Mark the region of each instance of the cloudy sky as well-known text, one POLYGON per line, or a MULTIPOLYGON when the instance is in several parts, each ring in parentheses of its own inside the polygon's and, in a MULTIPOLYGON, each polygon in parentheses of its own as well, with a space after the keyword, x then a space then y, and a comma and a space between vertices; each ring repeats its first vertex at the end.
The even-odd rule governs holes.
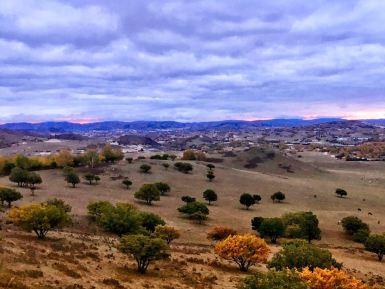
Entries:
POLYGON ((385 0, 315 0, 311 1, 295 0, 244 1, 224 0, 218 1, 112 0, 0 0, 0 122, 23 121, 66 120, 82 122, 106 120, 164 120, 197 121, 232 119, 261 119, 283 117, 305 117, 385 118, 385 0))

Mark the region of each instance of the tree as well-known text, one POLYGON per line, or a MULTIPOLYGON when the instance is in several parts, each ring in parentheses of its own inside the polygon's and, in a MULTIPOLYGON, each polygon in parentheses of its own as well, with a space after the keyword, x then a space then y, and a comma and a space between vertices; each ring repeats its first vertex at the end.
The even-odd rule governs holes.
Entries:
POLYGON ((69 173, 73 173, 74 172, 74 168, 70 166, 64 166, 62 172, 64 177, 68 175, 69 173))
POLYGON ((216 241, 223 240, 232 235, 236 235, 237 233, 237 231, 231 228, 223 226, 216 226, 212 228, 211 229, 207 234, 207 237, 208 239, 216 241))
POLYGON ((207 206, 203 203, 195 201, 194 202, 190 202, 179 208, 178 209, 179 212, 186 215, 189 219, 196 220, 200 223, 205 220, 206 220, 208 215, 209 215, 209 210, 207 206))
POLYGON ((40 204, 29 204, 31 205, 26 205, 19 208, 12 208, 8 215, 8 220, 12 223, 22 228, 27 231, 34 231, 39 239, 44 239, 49 231, 55 229, 59 229, 71 223, 71 217, 63 209, 59 207, 54 205, 40 204))
POLYGON ((97 183, 102 179, 97 175, 95 175, 94 178, 95 184, 99 184, 97 183))
POLYGON ((89 167, 93 168, 99 163, 100 159, 100 157, 97 151, 95 150, 87 150, 87 152, 85 153, 83 158, 86 163, 89 167))
POLYGON ((133 158, 131 157, 127 157, 124 159, 128 162, 127 163, 131 164, 133 160, 133 158))
POLYGON ((319 248, 315 245, 309 244, 304 241, 292 241, 285 244, 284 245, 282 250, 275 254, 271 260, 268 264, 268 268, 273 268, 279 271, 286 269, 294 269, 301 270, 305 268, 309 268, 312 272, 316 268, 341 268, 342 264, 338 263, 332 256, 332 255, 328 250, 319 248))
POLYGON ((129 254, 133 256, 137 263, 137 269, 139 273, 143 274, 146 272, 149 265, 152 261, 157 260, 168 258, 169 254, 169 248, 165 241, 159 238, 152 238, 148 236, 140 235, 128 235, 121 238, 120 242, 119 249, 122 253, 129 254))
POLYGON ((249 207, 255 204, 255 200, 254 200, 253 196, 247 193, 245 193, 241 195, 240 198, 239 202, 246 207, 247 211, 249 208, 249 207))
POLYGON ((187 174, 193 170, 193 166, 189 163, 183 162, 178 162, 174 164, 175 169, 176 169, 180 172, 187 174))
POLYGON ((206 176, 210 183, 211 181, 212 183, 212 181, 215 177, 214 172, 212 171, 208 171, 206 175, 206 176))
POLYGON ((10 208, 12 204, 12 202, 14 202, 23 198, 23 195, 19 192, 13 189, 9 188, 0 188, 0 200, 2 205, 4 205, 4 202, 6 202, 8 206, 8 208, 10 208))
POLYGON ((296 272, 288 270, 282 271, 269 271, 265 273, 258 272, 251 276, 245 278, 241 284, 240 289, 309 289, 305 282, 304 282, 296 272))
POLYGON ((365 228, 361 229, 360 229, 353 234, 352 237, 352 241, 360 243, 365 244, 370 234, 370 230, 368 229, 363 229, 365 228))
POLYGON ((364 230, 369 231, 369 225, 363 222, 362 220, 355 216, 350 216, 343 218, 341 221, 342 226, 344 230, 347 234, 352 236, 360 230, 364 230))
POLYGON ((147 201, 145 202, 149 205, 151 205, 153 201, 159 201, 160 199, 160 193, 157 187, 153 184, 144 184, 136 193, 135 191, 134 197, 137 199, 147 201))
POLYGON ((266 262, 269 253, 269 249, 265 241, 258 237, 251 234, 246 234, 244 235, 233 235, 217 243, 215 247, 215 253, 224 259, 234 261, 239 267, 241 271, 246 272, 248 271, 249 267, 258 263, 266 262))
POLYGON ((70 151, 68 150, 59 150, 61 151, 54 156, 54 160, 57 166, 57 167, 62 168, 68 166, 73 166, 74 164, 74 158, 70 151))
POLYGON ((27 182, 29 186, 34 187, 38 184, 40 184, 42 183, 42 179, 40 175, 34 172, 30 172, 27 174, 27 178, 26 182, 27 182))
POLYGON ((23 186, 27 183, 28 175, 28 171, 19 167, 14 167, 11 171, 9 178, 10 181, 16 183, 19 187, 23 186))
POLYGON ((98 202, 93 202, 88 204, 87 208, 88 212, 88 215, 93 221, 100 222, 101 217, 106 214, 107 211, 110 211, 114 209, 114 207, 110 202, 106 201, 96 201, 98 202))
POLYGON ((381 234, 376 234, 370 235, 367 239, 365 243, 365 249, 370 252, 377 254, 379 262, 380 261, 381 262, 385 253, 385 233, 381 234))
POLYGON ((194 151, 192 150, 185 150, 183 153, 182 160, 196 160, 196 156, 194 151))
POLYGON ((207 167, 209 171, 213 171, 215 169, 215 165, 210 163, 211 164, 207 164, 206 167, 207 167))
POLYGON ((253 195, 253 199, 254 199, 256 204, 260 204, 259 203, 262 199, 262 197, 260 195, 256 194, 253 195))
POLYGON ((210 189, 208 189, 203 192, 203 197, 207 202, 208 200, 209 205, 211 205, 211 202, 217 201, 218 197, 215 191, 210 189))
POLYGON ((181 199, 183 202, 188 203, 195 202, 196 200, 196 198, 195 197, 187 196, 182 196, 181 199))
POLYGON ((167 163, 163 163, 162 166, 166 169, 164 170, 168 170, 168 169, 170 166, 171 165, 167 163))
POLYGON ((69 213, 71 212, 72 208, 69 204, 65 203, 65 201, 61 199, 55 198, 47 200, 45 203, 42 204, 47 205, 52 205, 57 207, 63 210, 64 212, 69 213))
POLYGON ((170 187, 167 183, 162 182, 158 182, 154 184, 157 188, 162 196, 163 196, 167 193, 170 192, 171 188, 170 187))
POLYGON ((347 196, 347 192, 343 189, 337 188, 335 192, 335 193, 338 197, 342 198, 347 196))
POLYGON ((124 179, 122 182, 123 185, 126 186, 126 189, 129 189, 132 184, 132 183, 133 182, 128 179, 124 179))
POLYGON ((268 237, 272 240, 270 241, 275 244, 278 238, 284 235, 285 229, 284 223, 283 223, 281 218, 264 218, 262 222, 257 230, 263 238, 264 237, 268 237))
POLYGON ((103 148, 101 154, 104 159, 105 162, 109 163, 113 163, 116 161, 122 160, 124 156, 124 155, 121 149, 119 148, 115 148, 114 150, 110 144, 106 144, 103 148))
POLYGON ((96 175, 92 173, 86 173, 88 174, 84 175, 84 178, 87 182, 88 180, 89 185, 93 185, 92 184, 95 179, 96 175))
POLYGON ((154 235, 158 238, 160 238, 166 241, 167 244, 169 244, 174 240, 179 238, 180 237, 180 233, 173 227, 164 225, 160 225, 156 226, 154 235))
POLYGON ((142 164, 140 167, 140 172, 145 173, 149 173, 151 169, 151 166, 147 164, 142 164))
POLYGON ((72 184, 73 188, 75 188, 77 184, 81 183, 80 182, 80 179, 78 175, 74 172, 70 172, 72 173, 67 174, 65 178, 66 182, 70 184, 72 184))
POLYGON ((285 201, 285 194, 281 192, 277 192, 275 193, 271 196, 271 200, 272 198, 273 202, 277 202, 276 201, 279 203, 283 201, 284 199, 285 201))
POLYGON ((254 230, 258 231, 258 229, 263 221, 265 219, 262 217, 255 217, 251 220, 252 230, 254 230))
POLYGON ((321 231, 319 228, 319 222, 317 216, 310 212, 295 212, 293 213, 288 213, 283 216, 282 219, 286 227, 285 236, 291 238, 297 238, 306 239, 309 243, 313 240, 321 240, 321 231))
POLYGON ((300 277, 307 284, 310 289, 364 289, 369 289, 369 287, 359 280, 350 275, 345 271, 334 268, 330 269, 326 269, 316 268, 312 271, 306 268, 301 272, 299 273, 300 277))
POLYGON ((166 224, 164 220, 159 216, 155 214, 146 212, 141 212, 139 215, 141 226, 145 228, 148 231, 152 233, 154 232, 156 227, 159 225, 164 225, 166 224))

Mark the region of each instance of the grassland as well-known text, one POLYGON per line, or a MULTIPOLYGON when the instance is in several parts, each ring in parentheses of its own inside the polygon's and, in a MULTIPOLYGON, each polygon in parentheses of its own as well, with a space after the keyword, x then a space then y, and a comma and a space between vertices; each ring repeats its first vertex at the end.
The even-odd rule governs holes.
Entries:
MULTIPOLYGON (((84 182, 74 189, 66 184, 60 170, 40 171, 44 182, 36 192, 36 196, 31 196, 29 190, 21 189, 24 199, 16 204, 45 201, 49 197, 62 198, 70 204, 77 223, 63 232, 51 234, 48 241, 38 242, 32 235, 6 225, 3 229, 2 253, 3 265, 13 274, 26 271, 20 280, 32 288, 221 288, 235 288, 241 275, 231 265, 219 260, 212 254, 211 243, 206 238, 207 229, 215 225, 226 225, 245 232, 250 231, 250 219, 256 216, 271 217, 292 211, 311 210, 318 216, 323 238, 316 244, 331 250, 337 260, 344 263, 345 267, 366 278, 371 278, 372 274, 385 276, 385 265, 377 261, 373 255, 364 251, 361 245, 350 241, 344 234, 337 222, 345 216, 356 215, 368 223, 373 232, 385 232, 385 162, 362 163, 338 161, 316 153, 303 153, 301 159, 279 156, 271 160, 265 160, 253 169, 244 169, 244 163, 251 155, 241 154, 216 165, 214 182, 208 182, 205 177, 206 163, 193 161, 194 171, 190 174, 183 174, 170 167, 167 171, 161 164, 166 161, 148 160, 137 160, 130 164, 123 162, 104 168, 99 185, 88 185, 84 182), (117 241, 89 223, 86 217, 86 206, 90 201, 107 200, 114 202, 131 202, 142 210, 156 213, 181 232, 181 238, 173 245, 172 262, 163 261, 151 267, 149 277, 139 277, 133 271, 132 260, 116 252, 113 245, 117 241), (176 209, 182 204, 180 196, 189 195, 202 199, 202 192, 209 187, 218 193, 218 202, 211 206, 209 220, 203 225, 195 224, 181 216, 176 209), (133 194, 142 184, 163 181, 169 183, 172 189, 170 193, 152 206, 134 200, 133 194), (239 203, 239 195, 245 192, 262 195, 262 202, 249 210, 244 210, 239 203), (270 199, 270 195, 277 191, 285 192, 287 200, 281 204, 274 204, 270 199), (134 182, 132 188, 126 191, 120 180, 110 179, 119 176, 127 177, 134 182), (334 192, 338 186, 348 191, 348 197, 344 199, 336 198, 334 192), (150 164, 152 168, 150 175, 139 173, 139 166, 144 163, 150 164), (291 165, 293 172, 288 172, 278 166, 283 163, 291 165), (69 287, 76 283, 81 287, 69 287)), ((0 179, 0 186, 10 186, 9 179, 4 177, 0 179)), ((277 251, 279 247, 275 246, 271 251, 277 251)))

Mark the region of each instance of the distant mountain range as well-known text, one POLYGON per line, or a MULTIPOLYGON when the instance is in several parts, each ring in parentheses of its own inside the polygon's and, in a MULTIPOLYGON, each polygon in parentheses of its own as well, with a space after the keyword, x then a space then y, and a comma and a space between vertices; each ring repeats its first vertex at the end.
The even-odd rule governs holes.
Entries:
MULTIPOLYGON (((19 131, 41 133, 83 133, 93 131, 133 130, 140 131, 175 129, 182 129, 200 131, 216 129, 219 130, 231 130, 244 129, 256 127, 295 127, 313 125, 332 122, 340 122, 349 121, 339 118, 320 118, 311 120, 299 119, 283 119, 261 120, 251 121, 235 120, 231 120, 207 122, 191 122, 193 123, 170 121, 135 121, 131 122, 113 121, 107 121, 83 124, 68 122, 52 122, 30 123, 25 122, 17 123, 9 123, 0 125, 0 129, 7 129, 15 131, 19 131)), ((362 120, 362 122, 375 125, 385 125, 385 118, 378 120, 362 120)))

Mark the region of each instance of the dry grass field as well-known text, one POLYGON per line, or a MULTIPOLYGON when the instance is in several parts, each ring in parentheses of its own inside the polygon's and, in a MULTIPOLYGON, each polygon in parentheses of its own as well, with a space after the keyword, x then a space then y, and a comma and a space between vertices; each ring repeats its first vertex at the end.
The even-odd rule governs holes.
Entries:
MULTIPOLYGON (((16 204, 44 201, 52 197, 62 198, 72 206, 76 221, 73 227, 61 232, 51 233, 47 241, 37 241, 34 236, 7 225, 3 227, 1 244, 2 266, 10 274, 18 277, 27 287, 8 287, 13 288, 161 288, 236 288, 237 281, 243 276, 231 265, 219 260, 212 252, 212 244, 206 238, 207 231, 214 225, 225 225, 244 232, 251 231, 250 220, 256 216, 271 217, 294 211, 312 211, 319 217, 323 239, 315 243, 331 250, 335 258, 364 279, 374 275, 385 276, 385 264, 377 261, 374 255, 364 251, 362 245, 350 241, 344 234, 337 221, 352 214, 358 216, 368 223, 373 232, 385 232, 385 163, 364 163, 337 161, 327 156, 314 153, 303 153, 301 159, 280 156, 279 160, 267 160, 255 168, 247 169, 243 167, 244 155, 226 159, 223 163, 216 164, 214 182, 208 182, 205 176, 207 163, 193 161, 194 169, 191 174, 183 174, 173 169, 172 164, 167 171, 161 164, 166 161, 150 160, 137 160, 130 164, 123 162, 105 168, 99 185, 89 185, 83 182, 76 188, 69 187, 65 182, 60 170, 41 171, 43 183, 36 192, 36 196, 31 196, 29 190, 21 189, 24 198, 16 204), (181 237, 172 247, 171 261, 158 262, 151 266, 147 277, 139 276, 134 272, 133 260, 118 253, 114 247, 116 239, 103 233, 86 219, 86 206, 90 201, 107 200, 111 202, 131 202, 142 210, 156 213, 181 232, 181 237), (210 207, 209 221, 202 225, 195 224, 179 215, 177 208, 182 205, 181 196, 190 195, 202 200, 202 192, 210 187, 218 193, 218 201, 210 207), (142 184, 163 181, 170 184, 171 192, 153 205, 149 206, 134 199, 133 194, 142 184), (239 203, 239 195, 245 192, 262 195, 262 202, 248 210, 243 209, 239 203), (270 195, 280 190, 286 194, 286 201, 278 205, 270 200, 270 195), (133 180, 133 187, 128 190, 123 187, 120 180, 110 179, 120 175, 133 180), (335 197, 334 190, 339 187, 348 191, 348 197, 344 199, 335 197), (150 164, 152 169, 150 174, 139 173, 139 166, 144 163, 150 164), (279 167, 279 163, 291 164, 293 172, 289 172, 279 167)), ((0 179, 0 186, 12 186, 6 176, 0 179)), ((277 251, 279 247, 272 247, 272 251, 277 251)))

